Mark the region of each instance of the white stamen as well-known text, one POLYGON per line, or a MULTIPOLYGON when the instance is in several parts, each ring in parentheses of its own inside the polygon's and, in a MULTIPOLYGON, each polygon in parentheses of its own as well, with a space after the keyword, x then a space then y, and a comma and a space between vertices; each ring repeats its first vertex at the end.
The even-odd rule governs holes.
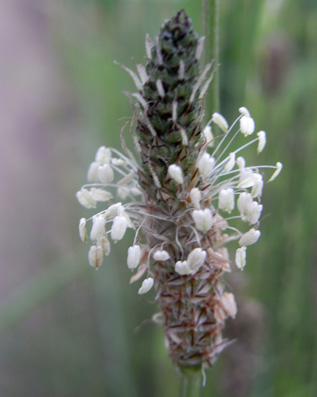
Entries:
POLYGON ((90 234, 90 238, 92 241, 97 240, 105 234, 105 223, 106 221, 104 215, 100 214, 98 214, 94 216, 93 215, 92 220, 93 223, 90 234))
POLYGON ((150 278, 145 279, 142 284, 141 288, 139 289, 138 294, 144 294, 148 292, 152 287, 154 283, 154 281, 152 277, 148 277, 150 278))
POLYGON ((130 247, 129 248, 128 250, 127 265, 129 269, 133 269, 137 268, 140 262, 141 256, 141 249, 139 245, 134 245, 130 247))
POLYGON ((209 153, 204 153, 198 161, 197 166, 201 175, 204 177, 208 177, 213 169, 215 164, 215 159, 208 154, 209 153))
POLYGON ((261 197, 262 193, 263 185, 263 180, 262 175, 258 174, 254 174, 255 182, 253 186, 251 191, 252 197, 257 198, 257 197, 261 197))
POLYGON ((233 318, 235 318, 235 317, 237 313, 237 307, 234 296, 232 293, 225 292, 222 296, 221 299, 221 303, 227 315, 233 318))
POLYGON ((234 168, 235 164, 235 153, 233 152, 229 154, 227 163, 226 164, 224 167, 224 172, 229 172, 234 168))
POLYGON ((216 124, 222 131, 227 132, 229 127, 227 122, 225 118, 220 114, 216 112, 212 114, 212 122, 216 124))
POLYGON ((183 173, 182 168, 175 164, 173 164, 168 167, 168 174, 176 183, 181 184, 184 182, 183 175, 183 173))
POLYGON ((100 166, 101 165, 105 164, 109 164, 111 159, 111 151, 110 149, 105 147, 106 146, 103 146, 98 149, 98 150, 95 157, 96 162, 98 162, 100 166))
POLYGON ((280 173, 282 169, 283 166, 281 162, 277 162, 276 165, 276 169, 274 173, 272 175, 268 182, 270 182, 276 179, 276 178, 280 173))
POLYGON ((201 210, 195 210, 192 212, 192 216, 195 223, 196 228, 203 233, 206 233, 212 226, 212 215, 211 210, 206 208, 207 209, 201 210))
POLYGON ((95 208, 96 206, 96 202, 92 197, 90 193, 87 189, 83 188, 81 190, 76 193, 76 197, 79 203, 84 207, 89 209, 91 208, 95 208))
POLYGON ((257 242, 261 234, 259 230, 254 230, 256 229, 252 228, 250 230, 243 235, 242 236, 239 241, 239 245, 242 246, 248 246, 253 244, 257 242))
POLYGON ((253 118, 245 116, 242 116, 240 120, 240 128, 241 132, 245 137, 250 135, 254 132, 255 128, 255 124, 253 118))
POLYGON ((156 251, 153 255, 153 259, 157 261, 163 261, 163 262, 169 259, 170 257, 169 253, 167 251, 163 250, 160 250, 156 251))
POLYGON ((258 153, 262 152, 266 144, 266 135, 265 131, 259 131, 257 134, 259 140, 257 149, 257 153, 258 153))
POLYGON ((213 147, 214 145, 214 136, 212 132, 211 126, 207 125, 203 130, 203 134, 206 140, 207 146, 208 147, 213 147))
POLYGON ((101 247, 93 245, 93 246, 90 247, 88 254, 88 259, 90 266, 95 267, 93 268, 97 269, 102 265, 103 259, 103 252, 101 247))
POLYGON ((246 248, 244 245, 236 250, 235 259, 236 266, 241 270, 243 270, 246 264, 246 248))
POLYGON ((227 188, 229 189, 223 189, 219 192, 218 207, 220 209, 225 211, 229 213, 234 209, 234 203, 235 205, 234 198, 234 190, 231 188, 227 188))
POLYGON ((108 256, 110 254, 111 250, 111 246, 109 241, 106 235, 102 236, 97 240, 97 246, 100 246, 102 248, 103 254, 104 256, 108 256))
POLYGON ((175 265, 175 270, 178 274, 183 275, 187 275, 191 274, 191 270, 192 271, 189 267, 187 263, 187 261, 177 261, 175 265))
POLYGON ((124 237, 128 224, 127 226, 127 221, 125 217, 123 216, 118 216, 114 218, 113 224, 111 230, 111 236, 112 240, 116 242, 122 239, 124 237))
POLYGON ((97 162, 95 161, 91 163, 88 170, 87 177, 88 182, 93 183, 95 183, 99 181, 98 178, 98 167, 101 165, 97 162))
POLYGON ((106 202, 112 199, 112 197, 113 197, 111 193, 102 189, 96 188, 91 188, 89 193, 92 199, 96 201, 97 202, 106 202))
POLYGON ((112 168, 109 164, 105 164, 101 166, 99 166, 98 171, 98 177, 100 181, 101 182, 107 184, 112 182, 114 178, 114 173, 112 168))
POLYGON ((86 220, 85 218, 81 218, 79 224, 79 235, 82 241, 85 242, 88 240, 88 235, 86 225, 86 220))
POLYGON ((249 110, 245 107, 241 107, 240 106, 239 111, 243 116, 250 117, 250 115, 249 110))
POLYGON ((241 156, 236 159, 236 163, 238 167, 240 170, 244 170, 245 166, 246 163, 244 158, 241 156))
POLYGON ((206 258, 206 251, 204 251, 200 248, 194 248, 196 249, 192 250, 188 256, 187 260, 187 264, 188 266, 191 270, 191 274, 195 274, 203 265, 206 258))
POLYGON ((197 188, 192 188, 190 192, 190 198, 192 203, 195 208, 199 210, 200 209, 201 193, 199 189, 197 188))

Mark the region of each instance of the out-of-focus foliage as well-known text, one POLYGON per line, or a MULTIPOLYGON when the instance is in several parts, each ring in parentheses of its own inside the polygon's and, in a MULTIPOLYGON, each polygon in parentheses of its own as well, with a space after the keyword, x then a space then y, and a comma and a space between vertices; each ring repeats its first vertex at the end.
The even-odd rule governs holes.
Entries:
MULTIPOLYGON (((59 0, 52 2, 33 1, 31 8, 20 5, 22 9, 35 16, 32 23, 39 24, 45 20, 44 35, 49 35, 50 53, 58 67, 60 90, 68 96, 58 112, 46 114, 43 120, 53 126, 48 140, 64 167, 44 169, 56 181, 58 201, 48 219, 56 220, 56 214, 64 219, 54 226, 55 233, 60 233, 58 243, 45 245, 37 265, 24 270, 25 277, 10 281, 16 290, 6 293, 0 307, 1 357, 0 395, 95 396, 175 396, 178 392, 180 378, 168 359, 160 330, 148 321, 156 310, 150 299, 137 296, 138 285, 129 285, 129 272, 126 265, 126 249, 115 250, 98 272, 88 268, 85 249, 77 236, 77 218, 90 215, 75 202, 75 192, 85 181, 85 170, 100 145, 120 147, 120 131, 125 121, 132 113, 127 99, 122 92, 134 89, 130 77, 113 63, 113 59, 133 68, 132 57, 139 63, 144 61, 144 37, 147 32, 153 37, 164 20, 183 7, 192 18, 198 32, 203 33, 200 1, 122 0, 59 0), (66 121, 75 120, 70 132, 66 121)), ((237 110, 241 105, 249 108, 258 128, 267 131, 268 145, 257 161, 266 165, 280 161, 285 165, 279 179, 265 187, 261 242, 248 250, 248 262, 243 275, 235 273, 228 281, 234 291, 239 291, 237 321, 228 323, 228 336, 237 340, 207 374, 207 385, 201 395, 269 397, 297 397, 317 395, 317 291, 317 258, 316 185, 317 121, 316 103, 317 89, 316 69, 317 61, 317 5, 316 1, 266 0, 220 1, 220 67, 221 111, 230 123, 237 117, 237 110)), ((42 250, 40 229, 27 244, 35 250, 42 250)), ((127 144, 132 143, 127 130, 125 136, 127 144)), ((23 236, 29 232, 22 223, 23 236)), ((126 248, 132 244, 127 234, 126 248)), ((34 197, 43 194, 39 188, 34 197)), ((38 219, 30 212, 31 219, 38 219)))

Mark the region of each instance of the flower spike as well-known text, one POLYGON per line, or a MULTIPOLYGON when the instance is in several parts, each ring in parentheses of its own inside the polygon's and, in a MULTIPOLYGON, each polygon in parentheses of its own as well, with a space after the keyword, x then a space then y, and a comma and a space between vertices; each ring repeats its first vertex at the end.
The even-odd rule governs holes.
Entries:
POLYGON ((224 274, 230 271, 230 260, 226 245, 233 240, 237 240, 235 264, 242 271, 246 265, 246 247, 256 243, 260 236, 259 225, 263 207, 260 201, 263 188, 263 168, 276 169, 269 181, 274 180, 283 167, 279 162, 274 166, 249 166, 240 153, 254 144, 258 154, 265 148, 266 134, 261 130, 254 139, 249 139, 256 127, 248 108, 241 107, 232 127, 220 113, 215 112, 207 125, 203 125, 205 93, 212 78, 211 63, 200 70, 199 61, 203 46, 203 38, 199 38, 183 9, 172 18, 164 23, 158 36, 153 40, 146 36, 146 65, 135 64, 136 72, 119 64, 133 79, 137 92, 127 94, 133 109, 133 116, 130 128, 135 149, 128 148, 122 138, 122 144, 125 155, 117 150, 103 146, 99 148, 87 174, 88 182, 76 195, 80 204, 87 208, 101 208, 91 219, 81 218, 79 225, 80 238, 84 241, 92 240, 87 262, 97 270, 110 252, 111 245, 123 239, 128 229, 134 238, 127 254, 127 267, 134 272, 130 283, 144 278, 138 292, 141 296, 154 288, 160 313, 155 319, 163 328, 167 348, 174 363, 179 366, 204 368, 213 364, 220 353, 228 343, 222 339, 222 331, 227 317, 236 317, 237 307, 233 293, 225 291, 224 274), (246 137, 244 145, 238 148, 235 141, 240 132, 246 137), (223 132, 214 137, 211 127, 213 122, 223 132), (86 229, 91 221, 90 234, 86 229))

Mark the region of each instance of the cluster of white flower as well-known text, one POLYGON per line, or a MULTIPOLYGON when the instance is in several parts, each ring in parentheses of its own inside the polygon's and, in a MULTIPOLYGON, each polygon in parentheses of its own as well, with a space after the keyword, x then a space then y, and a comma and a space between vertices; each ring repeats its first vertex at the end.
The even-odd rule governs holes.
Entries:
MULTIPOLYGON (((269 181, 275 179, 283 167, 280 162, 273 166, 255 166, 247 167, 244 158, 235 156, 242 150, 252 144, 257 144, 257 153, 262 152, 266 142, 265 131, 258 132, 257 137, 233 151, 230 151, 234 139, 240 132, 247 138, 255 131, 255 123, 246 108, 240 108, 240 115, 230 128, 222 115, 215 113, 203 132, 206 142, 198 156, 196 165, 203 182, 200 186, 187 189, 182 168, 177 164, 168 165, 167 177, 184 186, 179 191, 179 198, 189 203, 185 211, 190 214, 187 226, 194 231, 198 246, 200 241, 199 234, 205 235, 213 226, 215 222, 222 222, 221 229, 226 230, 226 241, 238 238, 240 247, 236 250, 235 259, 237 267, 242 270, 246 263, 246 247, 256 242, 261 235, 257 227, 263 206, 260 202, 263 185, 263 179, 260 169, 271 168, 275 170, 269 181), (238 218, 253 227, 245 233, 229 225, 230 221, 238 218), (217 124, 224 133, 218 144, 212 134, 210 123, 217 124), (207 148, 215 146, 212 155, 207 152, 207 148), (232 132, 239 120, 240 126, 236 132, 232 132), (237 215, 231 215, 237 206, 237 215), (225 219, 223 213, 231 214, 225 219)), ((143 221, 149 218, 168 221, 169 216, 163 217, 147 210, 146 204, 135 196, 142 196, 142 192, 138 184, 137 173, 138 166, 131 155, 130 159, 114 149, 102 147, 97 151, 95 159, 91 164, 88 171, 88 182, 77 194, 78 201, 86 208, 95 208, 98 202, 109 202, 109 207, 90 218, 92 224, 89 237, 93 244, 90 248, 88 256, 90 265, 97 269, 101 266, 104 257, 110 254, 110 244, 108 234, 115 243, 123 238, 128 227, 135 230, 134 244, 128 249, 127 265, 130 270, 139 269, 131 281, 137 281, 146 272, 147 276, 139 290, 139 294, 144 294, 150 290, 154 282, 150 264, 151 259, 157 262, 172 261, 169 252, 163 249, 164 243, 154 247, 149 247, 147 242, 142 244, 140 234, 145 226, 143 221), (114 196, 113 189, 122 201, 126 202, 111 203, 114 196), (106 229, 110 223, 112 228, 106 229)), ((185 257, 172 263, 176 273, 183 276, 196 274, 204 265, 208 252, 197 246, 185 257)), ((223 317, 225 312, 230 315, 236 312, 230 293, 219 307, 219 317, 223 317)), ((86 227, 87 219, 81 218, 79 225, 79 233, 82 240, 87 241, 89 236, 86 227)))

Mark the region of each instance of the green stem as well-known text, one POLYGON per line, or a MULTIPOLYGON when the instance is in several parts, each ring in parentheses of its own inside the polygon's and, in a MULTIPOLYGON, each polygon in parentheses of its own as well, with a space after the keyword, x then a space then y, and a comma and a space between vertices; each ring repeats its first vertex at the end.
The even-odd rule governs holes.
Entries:
POLYGON ((181 397, 199 397, 202 383, 201 374, 201 368, 183 368, 181 369, 183 377, 182 382, 182 390, 181 397))
POLYGON ((206 96, 206 105, 207 113, 210 114, 217 111, 218 113, 220 110, 219 87, 219 67, 218 69, 219 61, 219 0, 202 0, 202 10, 203 30, 205 37, 205 63, 209 63, 212 59, 214 62, 214 67, 216 68, 216 72, 211 83, 206 96))

